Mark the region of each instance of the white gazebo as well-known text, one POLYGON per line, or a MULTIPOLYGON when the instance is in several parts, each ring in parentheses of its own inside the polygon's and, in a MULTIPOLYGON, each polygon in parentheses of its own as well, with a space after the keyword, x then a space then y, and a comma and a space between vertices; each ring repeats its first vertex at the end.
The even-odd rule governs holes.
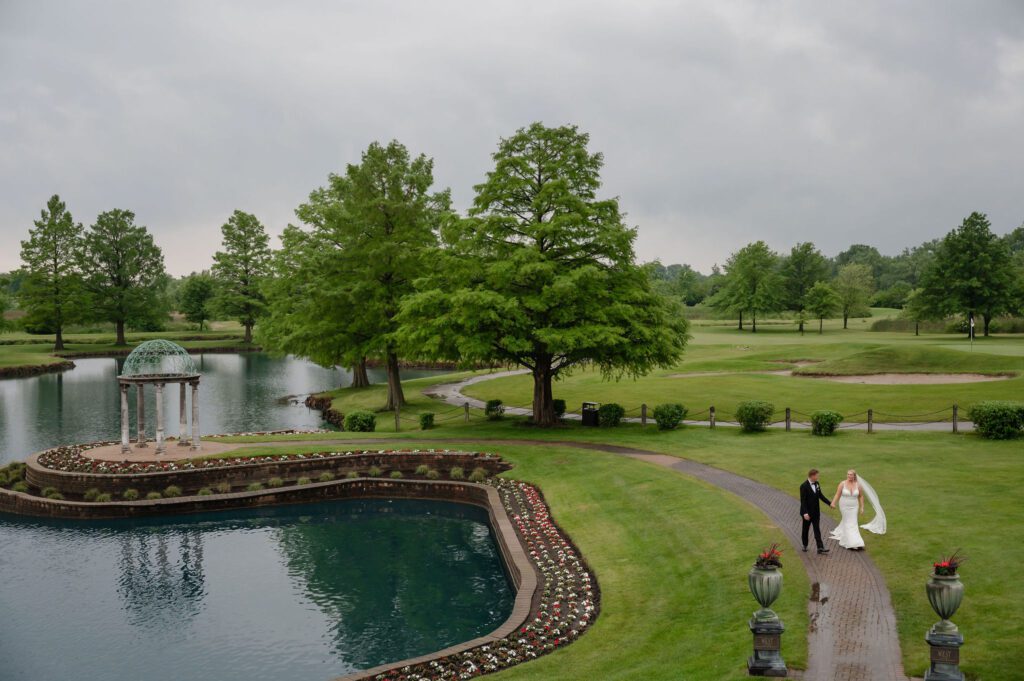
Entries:
POLYGON ((131 452, 128 394, 130 387, 134 385, 137 391, 137 448, 146 448, 144 387, 148 384, 154 385, 156 394, 156 453, 160 454, 166 451, 163 404, 165 384, 179 384, 179 446, 191 446, 192 450, 200 450, 198 391, 200 375, 193 359, 183 347, 170 341, 159 339, 142 342, 129 354, 118 378, 121 402, 121 448, 123 455, 131 452), (186 404, 187 386, 191 386, 191 438, 189 438, 186 404))

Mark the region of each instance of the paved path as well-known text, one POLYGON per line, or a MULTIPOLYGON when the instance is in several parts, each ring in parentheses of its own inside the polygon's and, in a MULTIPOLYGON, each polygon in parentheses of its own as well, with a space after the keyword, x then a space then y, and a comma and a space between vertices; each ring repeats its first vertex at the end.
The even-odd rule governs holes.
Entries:
MULTIPOLYGON (((527 369, 504 371, 474 376, 457 382, 438 384, 424 389, 424 394, 456 406, 461 406, 467 403, 472 407, 482 409, 485 405, 484 401, 464 395, 461 390, 470 385, 490 380, 529 373, 527 369)), ((949 432, 952 428, 952 423, 948 421, 930 422, 873 423, 873 429, 879 431, 899 430, 907 431, 949 432)), ((532 409, 522 407, 506 406, 506 413, 516 415, 532 415, 532 409)), ((839 428, 867 431, 867 423, 845 422, 839 428)), ((973 430, 973 423, 960 419, 958 426, 960 432, 968 432, 973 430)), ((810 424, 793 421, 791 428, 797 430, 809 430, 810 424)), ((686 420, 685 424, 709 426, 709 420, 686 420)), ((736 422, 717 419, 716 425, 739 426, 736 422)), ((581 415, 567 413, 564 418, 572 420, 581 420, 581 415)), ((641 423, 640 417, 625 417, 624 422, 641 423)), ((770 424, 770 428, 785 429, 784 422, 770 424)), ((653 422, 653 417, 648 418, 653 422)))
MULTIPOLYGON (((802 678, 813 681, 905 681, 895 615, 884 579, 867 552, 846 551, 827 539, 832 551, 822 557, 812 549, 807 554, 800 551, 799 503, 796 498, 763 483, 700 463, 664 454, 620 446, 571 441, 514 440, 457 437, 443 439, 444 443, 507 446, 525 445, 544 446, 558 445, 613 453, 665 467, 699 479, 739 496, 761 510, 784 532, 792 547, 793 554, 800 557, 812 585, 809 601, 808 668, 802 678)), ((379 445, 387 439, 334 439, 328 440, 259 443, 258 446, 305 445, 379 445)), ((822 530, 825 535, 836 526, 831 517, 823 516, 822 530)))

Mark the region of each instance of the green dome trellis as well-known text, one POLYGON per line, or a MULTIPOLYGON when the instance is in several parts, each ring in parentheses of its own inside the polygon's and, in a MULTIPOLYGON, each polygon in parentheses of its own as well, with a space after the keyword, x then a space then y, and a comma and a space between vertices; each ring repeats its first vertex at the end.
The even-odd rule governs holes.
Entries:
POLYGON ((121 374, 124 377, 135 377, 154 376, 173 377, 196 376, 199 372, 193 359, 183 347, 170 341, 162 339, 147 340, 138 345, 126 358, 121 374))

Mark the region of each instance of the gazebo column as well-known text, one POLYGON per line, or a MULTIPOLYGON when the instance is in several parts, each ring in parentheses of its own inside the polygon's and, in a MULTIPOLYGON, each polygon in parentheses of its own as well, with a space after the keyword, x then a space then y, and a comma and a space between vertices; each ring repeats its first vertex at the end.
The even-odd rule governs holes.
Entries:
POLYGON ((185 446, 189 445, 187 425, 188 427, 186 405, 186 384, 183 382, 179 384, 180 389, 179 394, 179 427, 178 446, 185 446))
POLYGON ((163 399, 164 383, 155 383, 156 397, 156 454, 161 454, 165 452, 164 433, 164 418, 163 399))
POLYGON ((123 383, 119 385, 120 391, 121 419, 121 448, 122 454, 128 454, 130 451, 130 430, 129 417, 128 394, 128 385, 123 383))
POLYGON ((145 422, 144 383, 137 383, 137 426, 138 436, 137 447, 142 448, 146 447, 145 422))
POLYGON ((198 380, 191 384, 192 392, 191 400, 192 416, 192 427, 191 450, 199 450, 201 447, 199 423, 198 380))

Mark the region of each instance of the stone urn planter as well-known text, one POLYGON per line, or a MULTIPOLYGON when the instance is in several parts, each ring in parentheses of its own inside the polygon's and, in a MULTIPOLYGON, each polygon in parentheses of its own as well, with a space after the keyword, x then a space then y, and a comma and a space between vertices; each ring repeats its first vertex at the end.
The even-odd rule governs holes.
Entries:
POLYGON ((950 619, 962 604, 964 587, 960 580, 959 574, 945 575, 940 575, 933 572, 926 584, 926 590, 929 601, 933 609, 942 620, 932 627, 933 633, 952 635, 958 633, 958 628, 950 619))
POLYGON ((783 574, 777 567, 759 567, 755 564, 748 573, 748 582, 750 590, 754 597, 762 607, 754 613, 754 621, 759 622, 767 622, 778 621, 778 616, 770 607, 777 599, 781 592, 783 581, 783 574))

